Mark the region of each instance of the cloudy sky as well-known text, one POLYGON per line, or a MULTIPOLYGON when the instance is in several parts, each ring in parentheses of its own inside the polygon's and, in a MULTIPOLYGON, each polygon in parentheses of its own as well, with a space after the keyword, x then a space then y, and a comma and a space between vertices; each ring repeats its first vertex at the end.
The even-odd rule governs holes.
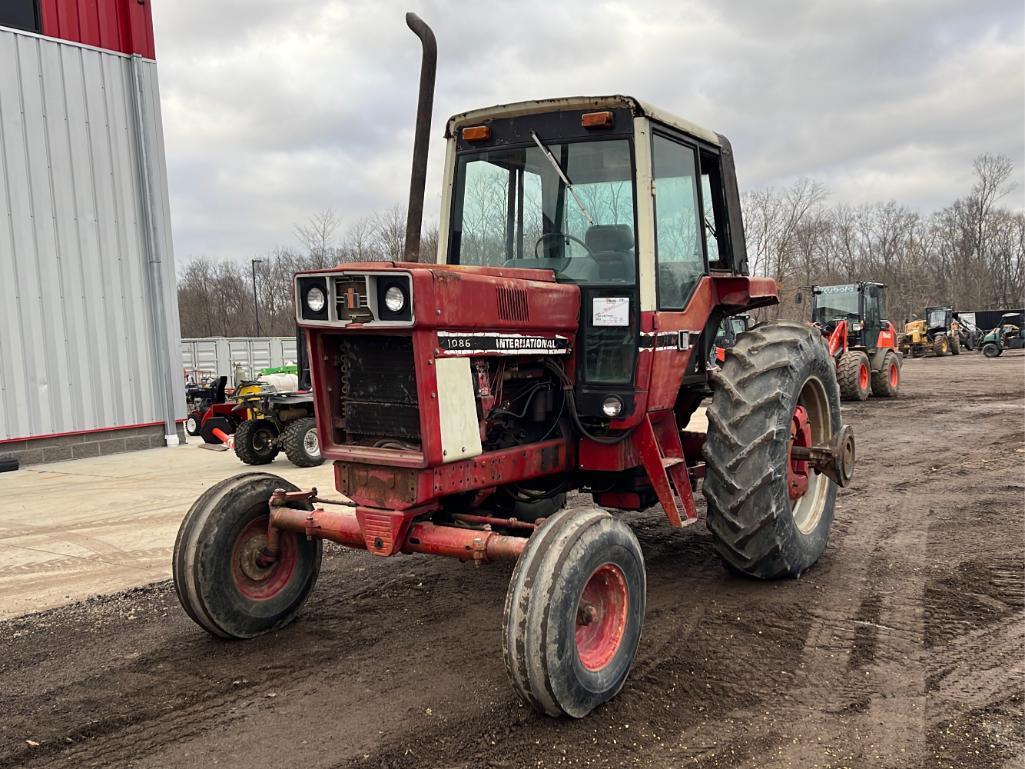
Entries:
POLYGON ((634 95, 732 138, 742 188, 751 189, 809 176, 826 183, 834 201, 862 202, 895 199, 926 213, 965 193, 972 184, 971 159, 983 151, 1009 155, 1016 164, 1017 188, 1005 201, 1016 209, 1025 206, 1025 19, 1022 0, 659 0, 604 2, 597 0, 539 0, 395 3, 385 0, 160 0, 153 3, 177 256, 180 263, 195 255, 243 259, 281 245, 296 245, 291 228, 317 210, 333 208, 346 223, 406 201, 420 51, 402 19, 406 10, 416 10, 436 31, 440 54, 426 216, 437 220, 445 117, 472 107, 550 96, 615 93, 634 95))

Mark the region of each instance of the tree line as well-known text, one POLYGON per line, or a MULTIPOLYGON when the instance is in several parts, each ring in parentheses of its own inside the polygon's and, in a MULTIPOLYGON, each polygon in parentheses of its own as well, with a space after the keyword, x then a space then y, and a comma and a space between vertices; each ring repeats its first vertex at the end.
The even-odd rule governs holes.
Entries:
MULTIPOLYGON (((974 159, 974 184, 959 198, 940 210, 925 216, 895 201, 858 205, 830 203, 828 188, 816 181, 802 178, 786 186, 750 191, 742 196, 750 272, 777 279, 783 304, 766 312, 769 316, 801 318, 807 307, 793 301, 802 286, 870 280, 887 284, 887 317, 896 324, 923 312, 925 306, 949 304, 962 311, 1021 307, 1025 293, 1025 212, 1000 206, 1013 187, 1014 164, 1006 156, 985 154, 974 159)), ((402 259, 405 227, 405 213, 397 207, 345 225, 332 210, 321 211, 293 230, 300 248, 277 247, 250 262, 222 261, 201 257, 186 262, 179 271, 178 295, 182 337, 249 336, 257 334, 257 307, 260 335, 285 336, 293 334, 292 275, 299 270, 326 268, 344 262, 402 259)), ((437 228, 429 228, 421 243, 421 261, 433 261, 438 241, 437 228)))

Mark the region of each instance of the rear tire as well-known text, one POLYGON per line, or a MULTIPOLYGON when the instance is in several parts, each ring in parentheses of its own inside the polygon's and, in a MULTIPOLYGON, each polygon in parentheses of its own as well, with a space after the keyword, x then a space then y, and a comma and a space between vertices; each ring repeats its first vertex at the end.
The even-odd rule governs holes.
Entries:
POLYGON ((880 370, 872 373, 872 393, 878 397, 898 397, 901 372, 900 358, 892 350, 885 353, 880 370))
POLYGON ((841 397, 845 400, 854 400, 863 401, 867 399, 871 391, 871 380, 869 360, 865 352, 850 350, 842 354, 837 365, 835 378, 838 380, 841 397))
POLYGON ((316 430, 315 417, 304 417, 289 423, 282 432, 281 442, 287 457, 295 465, 301 467, 312 467, 321 465, 324 460, 321 454, 319 440, 316 430))
POLYGON ((714 537, 716 550, 727 566, 746 575, 766 579, 800 575, 818 560, 826 546, 833 517, 837 486, 827 477, 807 468, 807 490, 799 499, 791 500, 790 430, 800 405, 809 417, 811 445, 826 445, 841 428, 839 391, 833 361, 813 329, 794 322, 777 322, 748 333, 713 379, 715 393, 707 411, 709 426, 703 451, 706 461, 706 476, 702 487, 707 503, 707 525, 714 537))
POLYGON ((235 431, 234 451, 239 459, 243 462, 250 465, 260 465, 267 464, 273 461, 280 451, 278 444, 278 431, 274 424, 266 419, 244 421, 235 431))
POLYGON ((532 535, 514 570, 505 601, 502 654, 515 691, 533 708, 548 715, 581 718, 616 695, 625 683, 639 644, 645 608, 646 578, 642 554, 635 535, 627 525, 600 509, 574 508, 556 513, 532 535))
POLYGON ((949 338, 949 345, 950 351, 952 355, 959 355, 961 350, 961 346, 959 337, 955 334, 949 338))
MULTIPOLYGON (((225 480, 208 489, 192 506, 181 524, 174 547, 172 563, 173 580, 179 600, 188 615, 209 633, 220 638, 249 638, 281 627, 292 621, 305 602, 319 575, 322 548, 321 540, 281 531, 281 556, 270 568, 259 568, 252 559, 266 541, 270 497, 275 489, 297 490, 296 486, 277 476, 265 473, 245 473, 225 480)), ((300 509, 312 509, 310 505, 293 504, 300 509)))

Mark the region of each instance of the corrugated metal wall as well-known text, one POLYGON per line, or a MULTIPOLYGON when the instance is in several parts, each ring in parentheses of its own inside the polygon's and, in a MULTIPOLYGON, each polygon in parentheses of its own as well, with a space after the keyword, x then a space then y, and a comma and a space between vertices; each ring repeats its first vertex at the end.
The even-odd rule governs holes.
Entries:
POLYGON ((230 381, 235 380, 236 366, 241 369, 240 379, 252 379, 258 371, 264 368, 297 362, 295 337, 241 337, 237 338, 217 337, 213 338, 185 338, 181 340, 182 365, 187 374, 193 372, 208 376, 228 376, 230 381))
MULTIPOLYGON (((170 378, 181 384, 178 321, 165 162, 155 63, 0 28, 0 440, 165 421, 170 378), (160 261, 156 272, 150 275, 150 258, 160 261), (164 317, 153 311, 162 302, 164 317)), ((177 405, 176 416, 184 416, 184 406, 177 405)))

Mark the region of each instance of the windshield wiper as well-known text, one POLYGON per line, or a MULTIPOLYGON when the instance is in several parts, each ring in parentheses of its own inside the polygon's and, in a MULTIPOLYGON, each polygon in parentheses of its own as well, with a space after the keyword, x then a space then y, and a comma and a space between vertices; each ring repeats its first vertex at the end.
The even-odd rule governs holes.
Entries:
POLYGON ((572 183, 565 172, 546 145, 542 141, 536 132, 531 131, 531 136, 534 141, 558 175, 572 196, 581 212, 587 220, 592 227, 595 223, 591 215, 575 191, 572 183))

